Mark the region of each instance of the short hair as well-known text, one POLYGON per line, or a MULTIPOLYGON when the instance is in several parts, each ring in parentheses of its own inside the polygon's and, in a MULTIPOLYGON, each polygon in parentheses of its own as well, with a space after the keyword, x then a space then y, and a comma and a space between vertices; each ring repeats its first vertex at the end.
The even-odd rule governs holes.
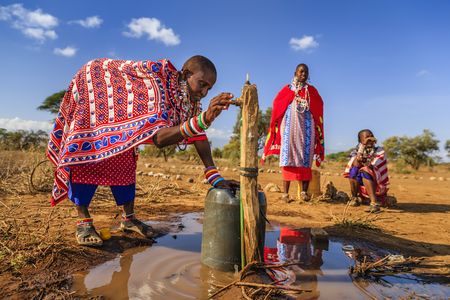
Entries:
POLYGON ((204 72, 212 72, 217 77, 217 73, 216 68, 212 61, 205 57, 201 55, 197 55, 190 57, 183 65, 182 70, 187 70, 191 72, 195 72, 196 71, 201 70, 204 72))
POLYGON ((305 63, 302 63, 298 64, 295 70, 296 73, 298 69, 302 66, 305 68, 308 73, 309 73, 309 68, 305 63))
POLYGON ((358 133, 358 140, 359 144, 361 141, 361 137, 362 133, 366 132, 367 133, 372 134, 370 135, 374 136, 373 132, 371 130, 367 129, 362 129, 364 130, 360 130, 358 133))

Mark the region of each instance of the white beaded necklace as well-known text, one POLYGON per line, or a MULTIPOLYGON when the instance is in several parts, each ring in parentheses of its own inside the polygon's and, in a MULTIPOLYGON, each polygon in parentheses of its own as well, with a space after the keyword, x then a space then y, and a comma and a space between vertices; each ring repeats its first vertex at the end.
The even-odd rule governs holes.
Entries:
POLYGON ((308 84, 299 82, 297 78, 295 76, 292 82, 292 84, 295 95, 294 99, 296 103, 296 111, 299 113, 304 113, 304 112, 309 110, 310 104, 310 100, 308 88, 308 84), (305 97, 307 98, 303 98, 300 96, 300 92, 303 88, 303 87, 305 88, 305 97))

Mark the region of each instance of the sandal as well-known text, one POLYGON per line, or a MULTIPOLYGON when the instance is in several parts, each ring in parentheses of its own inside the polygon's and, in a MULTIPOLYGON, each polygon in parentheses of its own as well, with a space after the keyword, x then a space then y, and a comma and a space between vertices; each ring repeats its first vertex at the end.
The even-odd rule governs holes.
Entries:
POLYGON ((300 199, 305 202, 307 202, 311 200, 311 197, 304 191, 303 190, 300 194, 300 199))
POLYGON ((365 210, 365 212, 370 213, 376 214, 381 212, 380 206, 377 204, 371 204, 368 209, 365 210))
POLYGON ((85 246, 89 246, 98 247, 103 245, 103 241, 99 235, 96 231, 94 226, 93 225, 92 219, 85 219, 77 222, 77 227, 75 235, 77 243, 80 245, 85 246))
POLYGON ((136 218, 133 218, 129 219, 125 219, 120 223, 120 227, 119 229, 124 232, 128 231, 129 232, 135 232, 146 238, 152 239, 158 237, 159 234, 150 226, 141 221, 136 218))
POLYGON ((281 195, 281 200, 282 200, 286 203, 288 204, 294 201, 293 199, 289 197, 289 194, 285 193, 283 193, 282 197, 281 195))
POLYGON ((360 197, 356 196, 352 196, 348 204, 350 206, 356 207, 361 205, 362 201, 360 197))

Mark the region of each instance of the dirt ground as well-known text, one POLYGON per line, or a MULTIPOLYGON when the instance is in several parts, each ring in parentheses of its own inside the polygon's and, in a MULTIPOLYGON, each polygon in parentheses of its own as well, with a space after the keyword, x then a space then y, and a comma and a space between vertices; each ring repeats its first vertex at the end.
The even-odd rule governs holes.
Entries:
MULTIPOLYGON (((37 298, 41 299, 66 298, 85 298, 87 295, 74 295, 70 290, 72 273, 85 270, 113 257, 127 249, 143 245, 151 245, 151 242, 134 235, 125 235, 113 230, 112 237, 102 248, 96 249, 77 246, 74 238, 76 214, 71 203, 67 200, 52 209, 49 205, 49 193, 30 192, 28 187, 29 167, 13 172, 14 165, 20 165, 20 160, 27 157, 16 157, 9 163, 3 155, 2 160, 12 171, 6 175, 4 171, 0 176, 0 298, 11 299, 37 298)), ((280 192, 266 192, 269 220, 300 227, 323 227, 331 236, 350 236, 370 241, 387 248, 400 251, 405 255, 425 257, 423 265, 417 272, 440 275, 439 280, 450 280, 450 165, 440 165, 432 170, 426 169, 408 174, 391 173, 390 194, 395 196, 398 202, 396 207, 385 209, 375 217, 364 213, 365 206, 346 208, 345 203, 320 201, 283 203, 280 192), (350 225, 344 227, 341 222, 344 216, 350 225)), ((174 213, 202 211, 205 196, 209 188, 203 181, 202 167, 194 162, 185 162, 174 159, 167 161, 140 157, 138 164, 136 211, 141 220, 166 220, 174 217, 174 213)), ((114 204, 111 193, 102 187, 92 202, 91 211, 97 228, 116 228, 120 220, 120 212, 114 204)), ((320 170, 322 187, 331 180, 339 191, 349 192, 348 182, 341 175, 345 163, 328 163, 320 170)), ((270 182, 282 187, 282 180, 277 166, 265 166, 265 171, 260 174, 258 181, 263 188, 270 182), (275 170, 268 174, 268 169, 275 170)), ((237 165, 224 161, 218 161, 223 177, 239 180, 237 165)), ((294 184, 291 188, 291 195, 295 197, 298 187, 294 184)), ((35 157, 27 162, 30 166, 40 160, 35 157)))

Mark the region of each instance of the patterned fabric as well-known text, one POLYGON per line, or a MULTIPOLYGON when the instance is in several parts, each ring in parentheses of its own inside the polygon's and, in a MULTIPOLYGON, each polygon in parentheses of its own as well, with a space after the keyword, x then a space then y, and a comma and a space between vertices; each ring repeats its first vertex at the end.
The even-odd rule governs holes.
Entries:
POLYGON ((71 82, 63 99, 48 146, 47 155, 56 167, 55 180, 50 204, 54 205, 67 197, 67 189, 69 177, 69 166, 81 163, 96 162, 121 153, 145 142, 150 142, 153 135, 161 128, 179 125, 190 117, 200 112, 199 104, 191 102, 185 103, 178 85, 178 73, 174 66, 167 60, 162 60, 157 62, 102 59, 97 59, 89 62, 79 70, 71 82))
MULTIPOLYGON (((295 91, 293 91, 291 85, 286 85, 277 95, 273 102, 271 120, 269 130, 263 152, 261 163, 263 163, 266 158, 272 155, 280 155, 282 134, 280 127, 287 111, 289 106, 292 111, 291 102, 292 104, 295 98, 295 91)), ((316 161, 316 165, 319 166, 323 160, 325 151, 324 145, 323 114, 323 101, 317 90, 311 85, 307 84, 299 91, 297 96, 300 98, 309 100, 309 110, 311 118, 314 122, 311 122, 311 129, 315 132, 313 138, 311 135, 311 143, 314 150, 309 153, 316 161)))
MULTIPOLYGON (((372 168, 366 166, 359 169, 369 174, 374 179, 376 187, 376 196, 383 197, 387 195, 389 183, 389 178, 388 174, 387 161, 383 147, 376 147, 375 150, 374 156, 370 162, 370 166, 372 166, 372 168)), ((344 177, 349 178, 350 172, 357 155, 357 149, 351 152, 351 157, 345 169, 344 173, 344 177)), ((366 188, 363 186, 360 187, 360 192, 364 197, 369 198, 366 188)))
POLYGON ((280 127, 281 137, 280 166, 283 167, 287 166, 294 167, 304 167, 311 168, 313 160, 315 133, 314 119, 312 117, 310 112, 306 111, 302 113, 297 112, 295 105, 291 104, 287 110, 280 127))
POLYGON ((136 181, 136 156, 133 149, 131 149, 108 158, 97 162, 91 162, 83 164, 79 164, 70 166, 70 179, 71 183, 90 184, 108 186, 124 186, 134 184, 136 181))

